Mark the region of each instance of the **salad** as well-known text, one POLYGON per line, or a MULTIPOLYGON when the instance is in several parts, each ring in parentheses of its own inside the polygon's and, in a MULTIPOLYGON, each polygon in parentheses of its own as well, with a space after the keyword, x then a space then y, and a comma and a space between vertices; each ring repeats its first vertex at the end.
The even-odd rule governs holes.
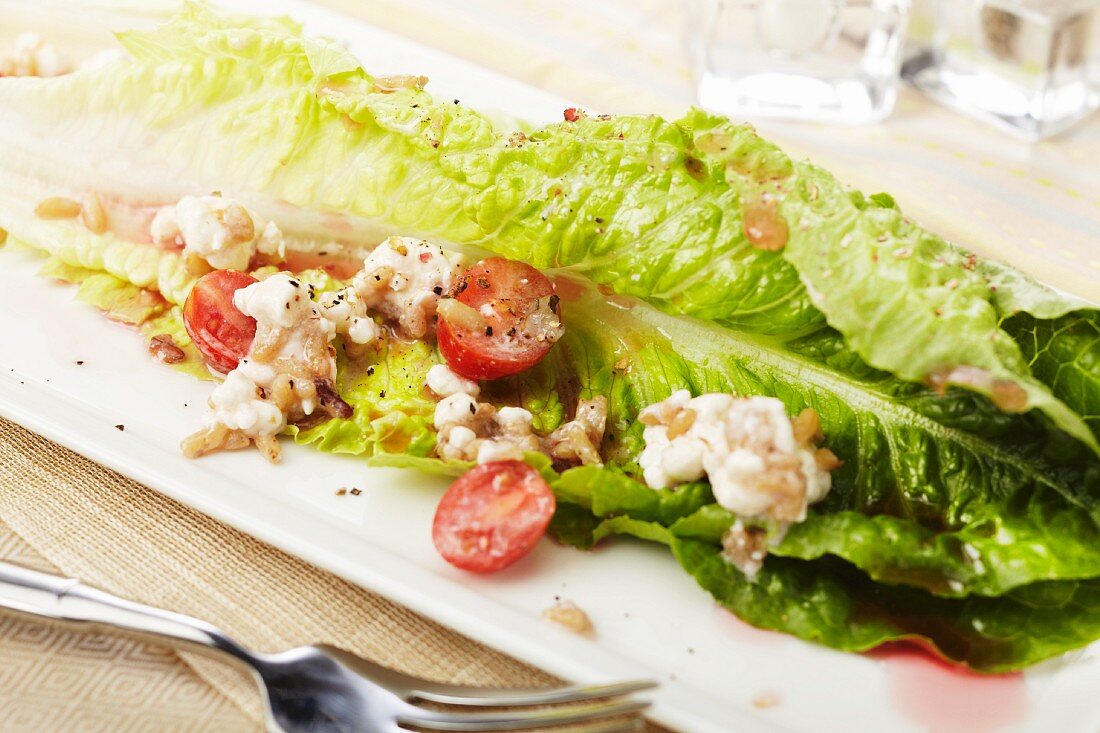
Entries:
MULTIPOLYGON (((811 163, 793 160, 749 127, 696 109, 679 120, 565 111, 561 122, 521 129, 425 91, 423 76, 374 77, 336 42, 304 36, 291 21, 226 16, 193 3, 160 28, 119 34, 120 55, 49 79, 27 72, 0 80, 0 239, 45 252, 44 275, 80 284, 77 296, 140 330, 154 358, 214 381, 207 420, 181 442, 187 455, 246 448, 277 462, 282 440, 457 478, 437 508, 432 537, 444 559, 470 571, 490 572, 521 559, 544 534, 584 550, 618 535, 661 544, 718 602, 752 624, 854 652, 905 639, 979 671, 1014 670, 1100 638, 1100 313, 1095 305, 1052 290, 1010 267, 966 253, 907 218, 887 194, 863 195, 811 163)), ((63 69, 29 57, 41 41, 21 45, 19 70, 63 69)))

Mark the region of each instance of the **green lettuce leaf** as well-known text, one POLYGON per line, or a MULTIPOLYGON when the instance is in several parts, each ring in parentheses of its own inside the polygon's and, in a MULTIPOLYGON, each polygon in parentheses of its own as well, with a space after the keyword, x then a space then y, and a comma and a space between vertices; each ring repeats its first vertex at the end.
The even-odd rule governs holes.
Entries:
POLYGON ((997 598, 976 596, 965 599, 938 598, 916 589, 874 583, 850 566, 825 562, 809 563, 774 557, 751 583, 720 556, 715 546, 693 540, 672 540, 672 550, 683 567, 722 604, 753 625, 780 631, 846 651, 865 651, 890 640, 923 639, 945 657, 981 672, 996 673, 1017 669, 1085 645, 1100 636, 1100 580, 1078 582, 1047 582, 1024 587, 997 598))
POLYGON ((0 145, 0 226, 70 262, 157 287, 174 303, 189 285, 176 262, 155 248, 106 254, 123 246, 110 235, 89 237, 76 222, 39 221, 31 212, 38 198, 89 188, 125 200, 175 200, 183 192, 220 190, 285 223, 292 249, 314 251, 321 243, 347 253, 384 234, 417 234, 524 259, 540 267, 566 267, 626 295, 638 296, 667 311, 720 322, 745 332, 792 337, 818 331, 827 321, 866 363, 906 380, 956 386, 986 394, 1007 411, 1040 410, 1070 435, 1100 450, 1078 404, 1068 403, 1028 369, 1020 344, 997 323, 1006 308, 1030 307, 1037 318, 1076 307, 1047 292, 1040 308, 1030 283, 1001 268, 996 296, 969 257, 904 219, 887 196, 865 199, 809 164, 796 163, 750 129, 695 109, 675 123, 652 116, 589 117, 514 134, 495 125, 493 119, 415 88, 397 89, 379 83, 334 42, 303 37, 290 21, 225 16, 191 3, 173 21, 156 30, 127 32, 119 40, 130 56, 99 69, 54 79, 19 79, 0 82, 5 135, 0 145), (745 232, 759 225, 788 232, 781 251, 759 249, 745 232), (97 160, 93 185, 81 186, 81 160, 97 160), (95 119, 95 125, 72 124, 74 119, 95 119))
MULTIPOLYGON (((608 397, 607 468, 547 474, 561 502, 552 528, 561 540, 585 547, 616 533, 662 543, 717 599, 750 622, 855 651, 894 638, 925 637, 951 658, 991 671, 1026 664, 1097 638, 1100 504, 1100 333, 1096 308, 1038 285, 1010 268, 973 258, 906 219, 887 194, 863 197, 812 165, 793 161, 746 126, 696 110, 671 123, 654 116, 589 117, 515 132, 495 118, 371 77, 337 44, 304 37, 291 21, 229 17, 192 3, 164 28, 119 36, 128 56, 101 68, 54 79, 0 79, 0 229, 49 252, 59 264, 87 271, 85 297, 141 325, 179 333, 178 309, 193 281, 179 255, 140 241, 151 209, 188 193, 223 192, 280 224, 294 253, 357 254, 386 234, 425 235, 473 253, 493 252, 556 270, 562 284, 567 336, 536 371, 488 388, 487 399, 529 407, 544 432, 566 420, 581 397, 608 397), (638 410, 679 388, 776 396, 792 415, 809 406, 819 412, 828 446, 844 461, 828 497, 781 540, 753 584, 720 557, 718 541, 734 519, 700 484, 657 493, 636 482, 641 437, 638 410), (90 192, 115 203, 111 231, 92 235, 78 221, 43 219, 33 213, 41 198, 90 192), (159 311, 122 295, 150 289, 165 296, 159 311)), ((392 342, 385 350, 352 364, 340 353, 339 391, 356 410, 352 418, 292 429, 297 441, 386 464, 449 472, 461 468, 433 459, 432 399, 423 392, 424 374, 440 358, 429 345, 392 342)))
POLYGON ((422 341, 411 342, 389 339, 384 347, 374 354, 359 360, 349 361, 342 349, 338 350, 337 391, 355 409, 350 419, 335 419, 307 429, 289 428, 299 444, 312 444, 323 451, 368 456, 383 453, 407 454, 414 457, 426 457, 434 451, 435 433, 432 425, 436 400, 425 394, 425 380, 428 369, 440 361, 433 346, 422 341))
POLYGON ((718 541, 729 520, 715 504, 706 504, 686 515, 692 502, 674 498, 667 492, 655 492, 606 472, 584 468, 566 472, 553 486, 561 504, 550 528, 559 540, 586 550, 609 535, 627 535, 668 545, 681 565, 724 606, 755 626, 780 631, 846 651, 864 651, 891 641, 920 639, 944 656, 981 672, 1002 672, 1025 666, 1087 644, 1100 636, 1100 580, 1042 582, 1025 586, 998 597, 941 598, 919 589, 876 582, 850 564, 828 557, 809 561, 770 556, 755 579, 750 580, 722 557, 718 541), (678 509, 658 519, 657 506, 666 505, 671 499, 678 509), (639 509, 639 502, 651 508, 639 509))
MULTIPOLYGON (((792 415, 810 406, 818 412, 827 444, 845 463, 833 476, 833 490, 804 523, 793 528, 774 552, 810 560, 832 554, 858 566, 878 581, 913 585, 944 596, 993 595, 1041 580, 1090 578, 1100 573, 1100 462, 1038 416, 1004 414, 984 397, 956 389, 942 394, 868 367, 835 336, 803 337, 787 344, 661 313, 638 303, 624 310, 591 295, 565 304, 565 352, 587 348, 604 365, 625 357, 625 370, 610 370, 615 384, 596 378, 610 400, 609 449, 619 451, 615 462, 629 473, 642 446, 636 415, 640 408, 682 388, 698 394, 712 391, 772 395, 782 400, 792 415)), ((709 533, 692 535, 716 541, 735 518, 721 509, 713 513, 709 533)), ((652 490, 628 481, 636 501, 652 501, 652 490)), ((565 495, 566 500, 584 506, 583 502, 565 495)), ((587 373, 607 376, 608 370, 587 373)))
POLYGON ((826 172, 809 164, 798 164, 796 182, 780 208, 787 221, 795 223, 782 256, 797 269, 814 302, 833 327, 843 334, 848 345, 871 365, 907 380, 930 382, 942 389, 954 385, 986 394, 1005 412, 1040 409, 1065 431, 1100 451, 1094 434, 1080 414, 1080 405, 1063 402, 1050 390, 1050 384, 1031 374, 1018 342, 1000 326, 1003 309, 1027 307, 1043 313, 1067 312, 1081 304, 1068 300, 1060 305, 1054 293, 1033 288, 1024 276, 1010 277, 1008 268, 998 267, 999 277, 979 270, 976 259, 913 223, 896 208, 876 205, 849 191, 826 172))

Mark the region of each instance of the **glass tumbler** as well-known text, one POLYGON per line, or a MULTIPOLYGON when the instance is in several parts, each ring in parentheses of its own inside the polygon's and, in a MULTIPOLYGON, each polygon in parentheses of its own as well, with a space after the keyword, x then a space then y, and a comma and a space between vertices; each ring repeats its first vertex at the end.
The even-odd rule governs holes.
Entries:
POLYGON ((913 43, 902 71, 905 77, 929 95, 952 108, 981 118, 1026 139, 1035 140, 1059 133, 1100 107, 1100 0, 923 0, 918 12, 921 26, 930 29, 925 39, 913 43))
POLYGON ((695 23, 694 36, 699 101, 704 107, 736 117, 776 117, 858 124, 878 120, 889 114, 893 106, 910 0, 701 0, 703 7, 695 23))

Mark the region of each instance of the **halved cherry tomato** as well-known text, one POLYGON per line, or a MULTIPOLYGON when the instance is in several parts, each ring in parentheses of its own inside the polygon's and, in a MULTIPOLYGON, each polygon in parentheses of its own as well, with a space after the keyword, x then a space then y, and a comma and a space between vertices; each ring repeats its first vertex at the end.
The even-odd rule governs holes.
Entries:
POLYGON ((186 331, 210 368, 223 373, 231 372, 247 354, 255 337, 257 321, 238 310, 233 303, 233 294, 239 289, 257 282, 255 278, 244 272, 229 270, 216 270, 205 275, 195 284, 184 305, 183 318, 186 331))
POLYGON ((438 341, 441 354, 453 371, 470 379, 489 380, 518 374, 532 367, 545 357, 560 333, 560 305, 552 282, 538 270, 522 262, 495 257, 478 262, 467 270, 449 298, 442 299, 439 305, 438 341))
POLYGON ((530 552, 545 532, 556 508, 556 500, 547 482, 532 468, 522 461, 508 460, 485 463, 474 468, 454 482, 444 495, 437 508, 432 531, 435 546, 444 559, 459 568, 478 573, 495 572, 515 562, 530 552))

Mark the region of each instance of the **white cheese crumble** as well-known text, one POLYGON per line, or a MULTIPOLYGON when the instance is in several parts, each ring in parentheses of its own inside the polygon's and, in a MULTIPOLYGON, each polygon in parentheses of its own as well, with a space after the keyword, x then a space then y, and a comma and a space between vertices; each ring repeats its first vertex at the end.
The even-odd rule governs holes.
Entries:
POLYGON ((477 382, 466 378, 454 372, 446 364, 436 364, 429 369, 426 376, 425 384, 432 392, 442 397, 446 397, 460 392, 475 397, 479 395, 480 388, 477 382))
POLYGON ((245 363, 226 376, 225 380, 215 388, 210 398, 211 411, 206 420, 207 425, 222 425, 232 430, 237 430, 251 437, 277 434, 286 427, 286 415, 278 406, 261 398, 258 386, 270 382, 271 369, 255 363, 245 363))
POLYGON ((279 458, 279 448, 275 437, 291 422, 305 419, 323 406, 333 415, 349 417, 352 409, 337 396, 333 387, 336 375, 334 352, 329 343, 335 335, 333 324, 323 317, 312 299, 312 288, 287 273, 278 273, 234 292, 234 305, 243 313, 257 319, 257 333, 248 354, 211 394, 204 430, 184 440, 183 448, 186 455, 195 456, 218 449, 243 447, 253 442, 273 461, 279 458))
POLYGON ((247 270, 254 255, 259 253, 280 261, 285 260, 285 243, 282 233, 274 222, 262 222, 237 201, 220 196, 185 196, 174 205, 160 208, 150 224, 150 235, 155 243, 163 245, 182 245, 185 255, 194 255, 204 260, 215 269, 247 270))
POLYGON ((355 344, 367 344, 383 338, 383 329, 367 313, 367 308, 352 286, 341 290, 324 294, 321 298, 321 314, 332 323, 337 332, 346 335, 349 341, 355 344))
POLYGON ((436 406, 434 414, 434 427, 441 433, 446 429, 455 425, 469 427, 473 417, 477 414, 478 402, 471 396, 464 393, 455 393, 441 400, 436 406))
POLYGON ((434 422, 437 432, 437 455, 446 460, 475 461, 480 464, 499 460, 522 460, 526 452, 542 452, 559 461, 598 465, 602 463, 599 452, 606 421, 606 398, 600 397, 579 403, 576 417, 545 437, 535 431, 531 412, 522 408, 505 406, 498 409, 489 404, 476 401, 478 385, 453 374, 445 365, 438 365, 429 370, 428 385, 436 394, 448 393, 436 406, 434 422), (466 383, 451 380, 451 376, 466 383))
POLYGON ((707 394, 694 398, 684 389, 642 411, 638 417, 646 426, 644 433, 645 447, 639 460, 647 484, 656 489, 708 477, 717 503, 741 517, 748 519, 772 519, 782 522, 798 522, 805 519, 807 506, 824 498, 832 486, 829 471, 818 465, 813 444, 796 441, 794 428, 782 402, 770 397, 739 398, 728 394, 707 394))
POLYGON ((311 299, 308 285, 286 273, 276 273, 261 281, 237 290, 233 296, 233 303, 241 312, 256 319, 258 327, 290 329, 303 326, 310 320, 316 321, 314 326, 324 332, 333 333, 331 324, 320 317, 319 311, 311 299))
POLYGON ((375 312, 397 326, 405 337, 420 339, 429 332, 441 296, 448 291, 461 270, 461 256, 445 253, 441 247, 418 239, 403 237, 391 237, 378 245, 365 259, 363 267, 348 288, 327 295, 322 302, 322 309, 326 317, 333 321, 339 333, 346 334, 354 343, 366 343, 378 336, 363 324, 370 312, 375 312))
POLYGON ((72 67, 58 52, 54 46, 35 33, 27 32, 17 36, 10 53, 0 58, 0 77, 9 76, 25 76, 50 77, 62 75, 71 71, 72 67))
MULTIPOLYGON (((292 402, 279 408, 261 396, 274 389, 274 381, 284 372, 275 367, 281 360, 302 361, 309 350, 308 342, 328 344, 334 334, 332 324, 322 317, 310 297, 308 287, 287 273, 278 273, 235 292, 232 300, 239 311, 257 320, 257 336, 250 353, 212 394, 210 400, 212 412, 207 419, 207 425, 219 424, 252 436, 277 434, 285 428, 289 414, 311 415, 318 405, 314 390, 294 390, 292 402), (257 354, 257 345, 268 344, 268 353, 257 354)), ((320 363, 308 370, 310 379, 335 380, 336 364, 332 354, 326 352, 320 363)))
POLYGON ((437 431, 437 454, 445 460, 475 461, 479 463, 511 459, 520 460, 527 451, 540 451, 539 439, 532 429, 533 415, 523 408, 502 407, 499 411, 488 403, 479 403, 472 394, 456 392, 444 398, 437 404, 434 417, 434 425, 437 431))

